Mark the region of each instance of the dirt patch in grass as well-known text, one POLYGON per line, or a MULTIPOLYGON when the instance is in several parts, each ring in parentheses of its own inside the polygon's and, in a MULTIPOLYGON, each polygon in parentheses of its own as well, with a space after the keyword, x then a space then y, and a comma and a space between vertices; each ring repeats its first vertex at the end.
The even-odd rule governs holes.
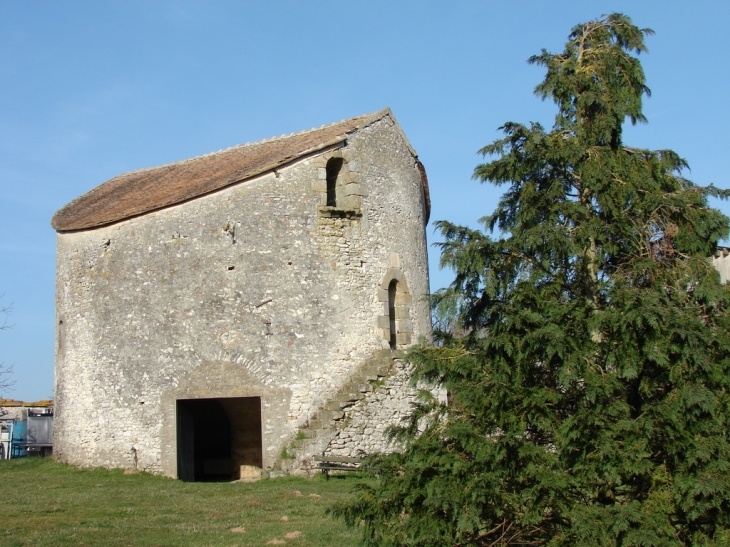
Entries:
POLYGON ((244 506, 249 507, 256 506, 261 504, 264 503, 264 499, 254 499, 244 502, 244 506))

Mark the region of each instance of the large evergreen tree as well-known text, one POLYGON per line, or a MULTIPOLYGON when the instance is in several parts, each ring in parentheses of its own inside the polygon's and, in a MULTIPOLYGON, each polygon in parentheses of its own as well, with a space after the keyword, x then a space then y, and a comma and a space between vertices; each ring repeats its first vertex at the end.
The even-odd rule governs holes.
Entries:
POLYGON ((480 151, 494 160, 475 168, 475 178, 508 187, 495 212, 484 219, 486 232, 440 222, 442 263, 457 272, 451 287, 440 294, 441 304, 455 305, 464 337, 442 337, 441 345, 423 345, 410 352, 416 379, 441 383, 449 392, 449 407, 424 402, 402 433, 409 438, 405 452, 371 459, 369 468, 378 486, 361 485, 355 500, 333 510, 349 523, 362 525, 365 545, 394 546, 730 546, 730 337, 729 294, 709 260, 719 239, 728 236, 728 218, 708 206, 708 196, 728 197, 726 191, 696 186, 680 174, 687 164, 673 151, 633 149, 622 142, 622 124, 643 122, 642 97, 649 93, 637 54, 645 51, 644 38, 651 31, 638 29, 626 16, 615 14, 574 27, 562 54, 543 52, 529 60, 548 71, 535 93, 556 103, 558 112, 552 130, 509 122, 502 127, 505 136, 480 151))

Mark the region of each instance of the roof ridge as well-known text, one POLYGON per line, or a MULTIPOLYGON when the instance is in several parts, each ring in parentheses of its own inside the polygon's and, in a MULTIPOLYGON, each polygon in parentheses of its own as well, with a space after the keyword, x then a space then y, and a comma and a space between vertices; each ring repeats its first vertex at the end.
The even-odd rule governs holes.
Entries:
POLYGON ((54 214, 51 224, 58 231, 74 231, 98 227, 143 214, 192 199, 240 182, 347 139, 354 133, 388 116, 397 125, 391 110, 387 108, 376 112, 346 119, 313 128, 238 145, 201 155, 161 165, 142 168, 117 175, 73 200, 54 214))
MULTIPOLYGON (((242 143, 218 150, 192 157, 155 166, 141 168, 116 175, 109 180, 117 179, 128 175, 139 174, 149 171, 194 162, 203 158, 208 158, 238 149, 256 145, 260 145, 300 135, 304 135, 350 121, 361 120, 367 120, 368 123, 362 125, 369 125, 375 121, 390 113, 390 109, 387 108, 376 112, 344 119, 317 127, 271 137, 260 140, 242 143)), ((344 131, 344 133, 351 133, 352 131, 344 131)), ((355 130, 360 128, 359 124, 355 130)))

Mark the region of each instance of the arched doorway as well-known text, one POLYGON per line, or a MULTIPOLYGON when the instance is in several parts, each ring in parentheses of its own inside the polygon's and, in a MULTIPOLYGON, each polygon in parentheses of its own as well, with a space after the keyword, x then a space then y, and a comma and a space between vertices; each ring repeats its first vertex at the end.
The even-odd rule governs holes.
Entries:
POLYGON ((261 397, 241 397, 237 398, 203 399, 185 399, 177 401, 177 462, 178 476, 181 480, 191 482, 205 482, 228 481, 238 478, 238 473, 241 465, 253 465, 261 468, 262 454, 261 415, 261 397))

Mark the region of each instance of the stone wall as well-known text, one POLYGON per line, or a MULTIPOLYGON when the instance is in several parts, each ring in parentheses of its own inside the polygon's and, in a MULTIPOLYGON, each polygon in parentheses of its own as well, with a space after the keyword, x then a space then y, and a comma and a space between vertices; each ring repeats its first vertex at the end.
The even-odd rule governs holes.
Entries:
POLYGON ((410 415, 412 405, 416 400, 419 389, 410 385, 409 369, 401 359, 394 360, 393 374, 375 385, 373 390, 361 401, 345 410, 345 417, 328 446, 325 453, 332 456, 357 457, 376 452, 390 452, 400 448, 399 444, 388 439, 387 431, 390 426, 403 425, 403 420, 410 415))
POLYGON ((721 283, 727 283, 730 278, 730 248, 726 247, 719 247, 712 259, 713 266, 717 269, 720 274, 721 279, 721 283))
POLYGON ((408 304, 401 303, 398 321, 400 347, 430 333, 430 315, 423 297, 428 291, 424 190, 413 153, 397 123, 387 117, 351 135, 344 146, 333 148, 207 196, 98 229, 57 235, 57 301, 55 458, 78 465, 130 468, 176 476, 175 404, 181 398, 261 397, 263 467, 273 467, 286 445, 372 354, 389 345, 382 318, 388 311, 380 290, 396 274, 409 289, 408 304), (339 155, 344 159, 341 183, 338 177, 338 207, 327 207, 321 168, 328 156, 339 155))
POLYGON ((27 419, 28 408, 22 406, 11 406, 7 407, 0 407, 0 420, 9 420, 22 421, 27 419))

